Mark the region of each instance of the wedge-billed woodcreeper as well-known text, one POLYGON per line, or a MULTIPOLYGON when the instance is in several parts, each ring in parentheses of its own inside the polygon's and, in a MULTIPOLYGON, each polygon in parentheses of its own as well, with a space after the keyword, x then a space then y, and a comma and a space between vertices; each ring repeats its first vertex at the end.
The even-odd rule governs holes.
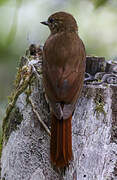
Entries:
POLYGON ((54 165, 58 167, 64 167, 69 165, 69 162, 72 158, 72 137, 71 122, 73 113, 75 109, 75 106, 81 92, 83 84, 85 69, 85 63, 86 57, 84 44, 78 35, 78 27, 76 21, 72 15, 68 13, 64 12, 56 12, 49 17, 47 21, 41 22, 43 24, 48 26, 51 32, 50 36, 48 38, 45 43, 43 51, 43 67, 42 65, 43 73, 43 81, 45 92, 51 106, 51 133, 50 150, 50 154, 51 160, 54 165))

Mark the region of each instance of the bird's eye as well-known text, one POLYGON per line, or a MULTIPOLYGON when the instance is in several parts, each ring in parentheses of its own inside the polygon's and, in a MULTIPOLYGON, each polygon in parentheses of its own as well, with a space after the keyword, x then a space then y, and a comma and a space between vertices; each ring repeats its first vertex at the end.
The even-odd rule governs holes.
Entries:
POLYGON ((50 23, 53 23, 54 21, 53 17, 52 19, 51 17, 49 20, 50 23))

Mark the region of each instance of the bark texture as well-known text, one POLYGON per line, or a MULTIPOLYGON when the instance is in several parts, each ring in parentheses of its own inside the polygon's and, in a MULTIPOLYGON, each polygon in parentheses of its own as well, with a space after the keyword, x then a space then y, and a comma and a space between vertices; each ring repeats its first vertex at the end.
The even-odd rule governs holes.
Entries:
MULTIPOLYGON (((51 166, 50 159, 50 137, 39 120, 38 113, 48 130, 50 129, 50 122, 49 118, 50 114, 49 110, 49 106, 46 100, 44 91, 42 85, 42 81, 41 74, 38 78, 34 71, 38 69, 39 64, 38 59, 31 59, 27 66, 30 70, 29 64, 33 70, 31 75, 36 77, 31 81, 25 89, 19 93, 14 103, 8 116, 4 119, 3 132, 3 138, 1 162, 1 179, 8 180, 117 180, 117 83, 113 83, 109 84, 105 83, 98 85, 84 84, 83 90, 81 96, 78 101, 72 122, 72 139, 74 159, 70 164, 69 168, 64 171, 51 166), (38 65, 36 66, 36 60, 38 65)), ((22 78, 20 76, 19 84, 21 85, 22 78)), ((23 69, 27 62, 20 67, 23 69)), ((25 73, 26 78, 31 73, 27 74, 25 73)))

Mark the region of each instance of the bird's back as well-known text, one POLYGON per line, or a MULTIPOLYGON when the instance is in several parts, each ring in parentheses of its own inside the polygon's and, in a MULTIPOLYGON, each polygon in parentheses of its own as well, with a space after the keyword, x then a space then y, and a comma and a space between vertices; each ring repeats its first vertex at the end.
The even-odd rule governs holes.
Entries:
POLYGON ((76 32, 62 32, 54 35, 50 35, 44 46, 44 69, 43 67, 44 75, 44 81, 47 93, 47 95, 53 102, 53 100, 57 102, 62 101, 66 103, 72 102, 74 99, 75 94, 76 96, 76 91, 80 91, 82 84, 78 83, 83 81, 85 66, 85 51, 84 46, 81 40, 78 36, 76 32))

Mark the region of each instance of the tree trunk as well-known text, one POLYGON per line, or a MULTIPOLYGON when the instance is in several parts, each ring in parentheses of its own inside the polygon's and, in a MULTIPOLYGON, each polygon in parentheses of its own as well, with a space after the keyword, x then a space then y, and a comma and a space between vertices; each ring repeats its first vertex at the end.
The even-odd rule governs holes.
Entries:
POLYGON ((3 122, 3 130, 1 164, 1 179, 4 180, 117 180, 117 80, 116 72, 111 72, 111 83, 109 84, 107 80, 110 76, 105 79, 101 76, 102 80, 97 81, 95 74, 100 72, 104 75, 109 72, 103 72, 107 70, 104 58, 92 57, 88 57, 87 63, 90 62, 91 66, 87 65, 86 72, 92 76, 90 84, 90 77, 84 85, 81 96, 78 101, 72 121, 72 139, 74 160, 70 163, 69 167, 64 170, 58 169, 52 166, 50 162, 50 115, 49 106, 46 100, 44 91, 42 85, 41 67, 40 64, 41 54, 38 47, 37 51, 22 58, 20 64, 16 81, 16 87, 11 97, 11 101, 8 108, 7 107, 6 115, 3 122), (101 59, 104 69, 99 63, 99 68, 95 69, 94 73, 94 68, 90 69, 88 68, 94 66, 95 59, 98 67, 98 59, 101 59))

